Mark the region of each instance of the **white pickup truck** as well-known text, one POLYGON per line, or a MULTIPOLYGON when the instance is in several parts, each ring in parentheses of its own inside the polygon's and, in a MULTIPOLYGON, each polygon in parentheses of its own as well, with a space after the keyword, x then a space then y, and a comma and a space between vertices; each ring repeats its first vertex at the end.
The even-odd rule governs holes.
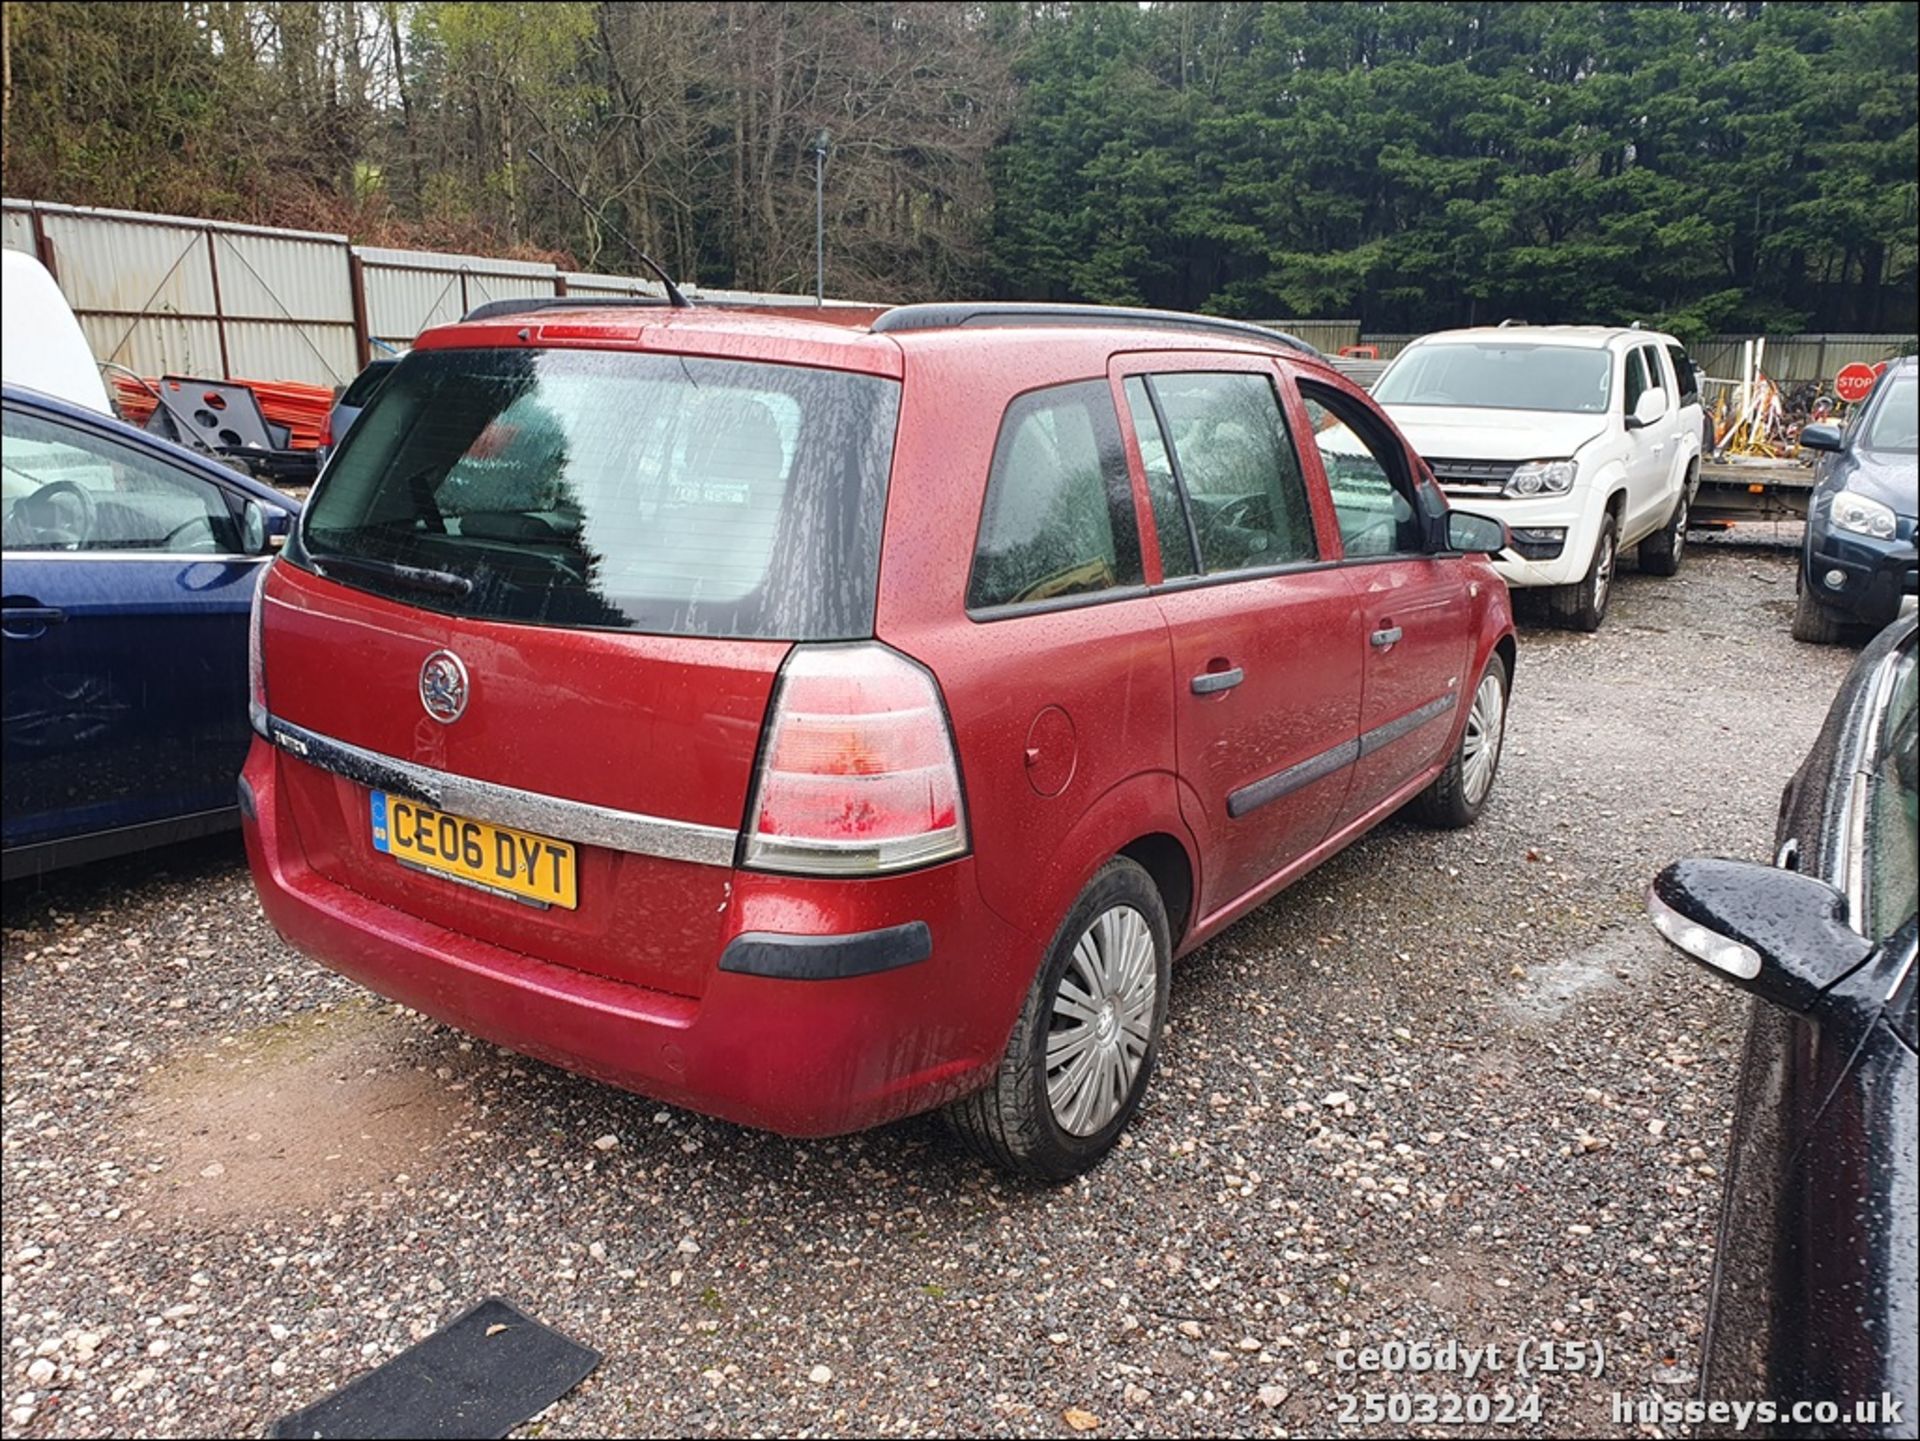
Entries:
POLYGON ((1635 328, 1508 325, 1436 333, 1414 341, 1394 361, 1371 390, 1454 502, 1503 519, 1511 529, 1511 548, 1494 559, 1497 568, 1514 587, 1548 587, 1554 613, 1576 629, 1595 631, 1604 619, 1621 548, 1637 544, 1640 570, 1673 575, 1682 560, 1689 510, 1700 475, 1702 417, 1695 370, 1681 343, 1667 335, 1635 328))

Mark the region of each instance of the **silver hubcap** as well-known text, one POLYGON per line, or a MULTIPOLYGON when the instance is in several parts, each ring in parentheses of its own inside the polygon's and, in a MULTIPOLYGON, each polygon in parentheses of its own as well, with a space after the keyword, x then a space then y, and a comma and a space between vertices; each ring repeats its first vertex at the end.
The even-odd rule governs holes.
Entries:
POLYGON ((1685 542, 1689 513, 1689 504, 1684 495, 1680 500, 1678 512, 1675 519, 1671 545, 1671 554, 1676 559, 1681 555, 1685 542))
POLYGON ((1594 587, 1594 601, 1596 609, 1604 609, 1615 569, 1615 545, 1613 535, 1603 536, 1601 552, 1596 563, 1594 587))
POLYGON ((1503 736, 1504 714, 1503 688, 1497 676, 1490 674, 1483 678, 1476 692, 1468 717, 1462 752, 1462 785, 1468 804, 1477 805, 1485 798, 1493 782, 1503 736))
POLYGON ((1124 1106, 1150 1047, 1157 990, 1157 959, 1151 927, 1137 910, 1118 905, 1098 915, 1076 945, 1055 993, 1046 1045, 1046 1086, 1055 1123, 1071 1135, 1088 1136, 1108 1125, 1124 1106))

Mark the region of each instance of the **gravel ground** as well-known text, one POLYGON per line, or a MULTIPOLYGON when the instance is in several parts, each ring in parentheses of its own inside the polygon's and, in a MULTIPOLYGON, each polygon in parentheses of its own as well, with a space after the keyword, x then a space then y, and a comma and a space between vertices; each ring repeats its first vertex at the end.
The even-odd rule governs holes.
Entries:
POLYGON ((1408 1434, 1407 1423, 1341 1421, 1344 1397, 1370 1390, 1540 1395, 1538 1422, 1432 1430, 1434 1434, 1641 1434, 1612 1420, 1608 1393, 1686 1395, 1696 1366, 1744 1004, 1658 943, 1640 915, 1641 891, 1660 864, 1691 852, 1766 857, 1780 787, 1813 737, 1851 655, 1791 643, 1792 551, 1708 543, 1671 582, 1626 573, 1605 630, 1582 638, 1525 621, 1503 777, 1479 828, 1446 836, 1391 822, 1177 968, 1163 1066, 1123 1150, 1080 1184, 1026 1190, 976 1166, 930 1118, 831 1143, 793 1143, 711 1122, 526 1062, 378 1001, 283 948, 258 915, 236 842, 222 840, 8 890, 4 934, 4 1434, 249 1435, 419 1339, 483 1296, 500 1293, 606 1354, 603 1365, 524 1434, 1408 1434), (1338 1369, 1339 1350, 1397 1340, 1500 1346, 1554 1339, 1605 1343, 1604 1375, 1357 1376, 1338 1369))

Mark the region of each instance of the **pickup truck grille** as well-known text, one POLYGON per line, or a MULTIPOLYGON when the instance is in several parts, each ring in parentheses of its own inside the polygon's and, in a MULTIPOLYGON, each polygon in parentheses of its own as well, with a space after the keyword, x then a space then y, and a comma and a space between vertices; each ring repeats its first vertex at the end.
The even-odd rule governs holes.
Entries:
POLYGON ((1450 493, 1480 496, 1498 496, 1520 463, 1514 462, 1428 457, 1428 464, 1438 482, 1450 493))

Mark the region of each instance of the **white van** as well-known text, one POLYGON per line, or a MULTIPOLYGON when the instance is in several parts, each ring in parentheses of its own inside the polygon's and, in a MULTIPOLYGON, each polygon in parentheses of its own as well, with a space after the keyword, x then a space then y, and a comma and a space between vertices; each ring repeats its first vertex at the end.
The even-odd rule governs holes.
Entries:
POLYGON ((0 309, 0 376, 6 384, 23 386, 108 415, 114 414, 98 365, 78 321, 52 275, 33 257, 17 250, 0 251, 0 287, 5 297, 0 309))
POLYGON ((1664 576, 1674 574, 1682 559, 1690 504, 1698 484, 1703 422, 1695 370, 1681 343, 1670 335, 1634 328, 1506 325, 1440 332, 1412 342, 1392 363, 1371 392, 1427 463, 1449 499, 1507 522, 1513 543, 1494 563, 1512 587, 1549 587, 1553 609, 1567 624, 1591 632, 1603 622, 1620 549, 1637 544, 1640 570, 1664 576))

